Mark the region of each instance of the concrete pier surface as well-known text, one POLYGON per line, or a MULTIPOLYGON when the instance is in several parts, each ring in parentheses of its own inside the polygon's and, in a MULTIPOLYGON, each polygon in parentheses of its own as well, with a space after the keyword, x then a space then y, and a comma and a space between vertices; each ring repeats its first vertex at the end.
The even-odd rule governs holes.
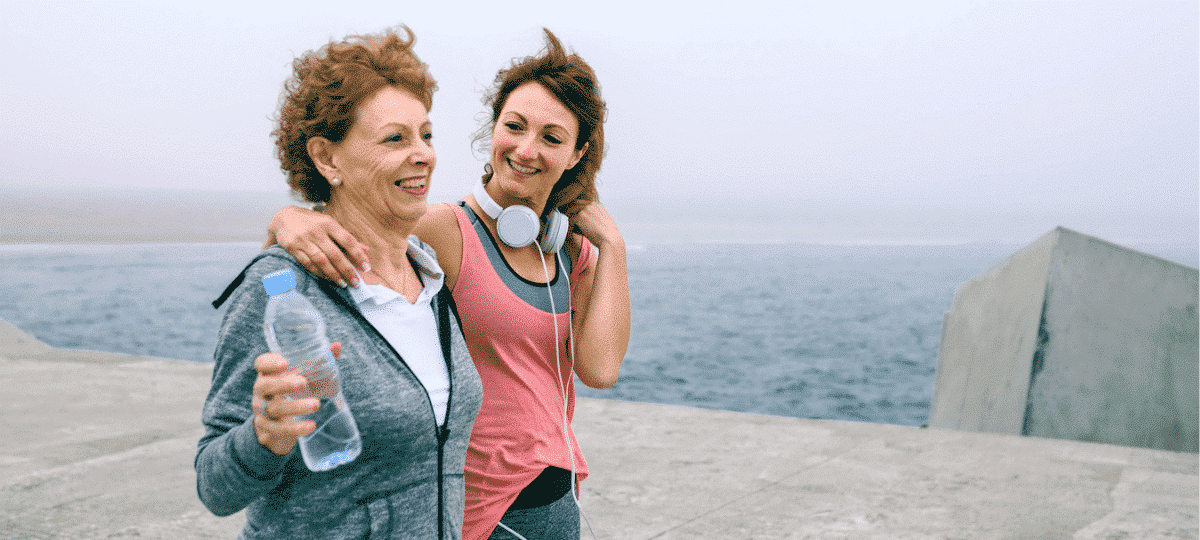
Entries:
MULTIPOLYGON (((641 403, 579 399, 575 426, 593 475, 582 484, 581 504, 598 539, 1065 539, 1198 539, 1198 454, 1008 435, 766 416, 641 403)), ((177 540, 235 537, 243 524, 241 515, 217 519, 197 500, 192 462, 200 433, 200 409, 209 385, 210 365, 116 354, 55 350, 0 320, 0 383, 7 397, 0 406, 0 539, 40 539, 159 538, 177 540)))

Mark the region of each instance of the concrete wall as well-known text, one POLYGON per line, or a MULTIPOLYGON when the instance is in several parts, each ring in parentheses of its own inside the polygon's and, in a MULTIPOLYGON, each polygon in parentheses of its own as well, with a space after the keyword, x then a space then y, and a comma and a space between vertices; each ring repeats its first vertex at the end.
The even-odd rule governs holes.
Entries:
POLYGON ((960 288, 945 319, 930 426, 1029 435, 1179 451, 1197 452, 1200 441, 1200 402, 1197 300, 1198 271, 1059 227, 960 288))
POLYGON ((930 426, 984 432, 1020 434, 1025 411, 1032 359, 1037 349, 1036 338, 1044 302, 1046 273, 1056 242, 1056 235, 1049 233, 960 287, 956 292, 951 310, 945 313, 939 350, 934 397, 931 405, 930 426))

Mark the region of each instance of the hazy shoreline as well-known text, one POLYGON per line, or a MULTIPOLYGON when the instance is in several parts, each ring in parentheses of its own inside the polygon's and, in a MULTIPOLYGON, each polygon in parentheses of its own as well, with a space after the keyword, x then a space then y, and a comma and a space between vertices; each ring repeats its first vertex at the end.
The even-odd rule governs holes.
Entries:
MULTIPOLYGON (((107 231, 72 230, 51 230, 12 233, 0 226, 0 250, 40 246, 52 247, 157 244, 232 244, 245 243, 260 244, 266 238, 266 226, 272 214, 268 214, 257 220, 245 219, 241 225, 242 230, 229 230, 233 227, 227 221, 224 228, 216 227, 209 231, 154 230, 148 226, 140 230, 107 231)), ((1028 244, 1014 241, 950 241, 928 240, 837 241, 789 240, 747 240, 735 238, 700 240, 689 238, 660 238, 647 242, 629 242, 626 250, 637 251, 660 246, 693 247, 698 249, 718 245, 826 247, 838 251, 849 249, 914 251, 939 250, 947 254, 974 256, 986 255, 1004 257, 1028 244)), ((1200 247, 1195 244, 1160 242, 1142 242, 1128 243, 1112 242, 1162 259, 1196 268, 1200 266, 1200 247)))
POLYGON ((127 244, 153 242, 192 243, 263 241, 267 225, 276 211, 295 202, 286 192, 267 192, 192 191, 155 189, 81 190, 25 189, 0 188, 0 196, 9 203, 0 220, 0 244, 127 244))

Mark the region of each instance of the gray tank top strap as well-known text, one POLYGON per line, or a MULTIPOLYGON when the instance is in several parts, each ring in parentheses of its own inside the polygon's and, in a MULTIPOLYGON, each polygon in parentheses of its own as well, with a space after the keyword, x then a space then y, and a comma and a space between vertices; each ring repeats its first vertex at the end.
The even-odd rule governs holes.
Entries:
MULTIPOLYGON (((522 277, 514 271, 500 251, 495 239, 482 221, 467 204, 460 201, 459 204, 465 211, 495 272, 514 294, 532 306, 547 313, 551 312, 550 298, 547 292, 547 284, 532 282, 522 277)), ((561 268, 550 281, 549 286, 553 299, 555 313, 565 313, 569 311, 569 276, 573 266, 565 243, 559 252, 558 257, 565 269, 561 268)))

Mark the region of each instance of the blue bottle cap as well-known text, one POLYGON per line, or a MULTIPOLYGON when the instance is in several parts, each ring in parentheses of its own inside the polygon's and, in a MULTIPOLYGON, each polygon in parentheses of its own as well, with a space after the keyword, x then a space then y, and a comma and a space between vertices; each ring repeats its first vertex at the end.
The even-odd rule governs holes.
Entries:
POLYGON ((273 296, 287 292, 295 288, 296 283, 294 274, 291 269, 284 269, 268 274, 262 278, 263 285, 268 295, 273 296))

